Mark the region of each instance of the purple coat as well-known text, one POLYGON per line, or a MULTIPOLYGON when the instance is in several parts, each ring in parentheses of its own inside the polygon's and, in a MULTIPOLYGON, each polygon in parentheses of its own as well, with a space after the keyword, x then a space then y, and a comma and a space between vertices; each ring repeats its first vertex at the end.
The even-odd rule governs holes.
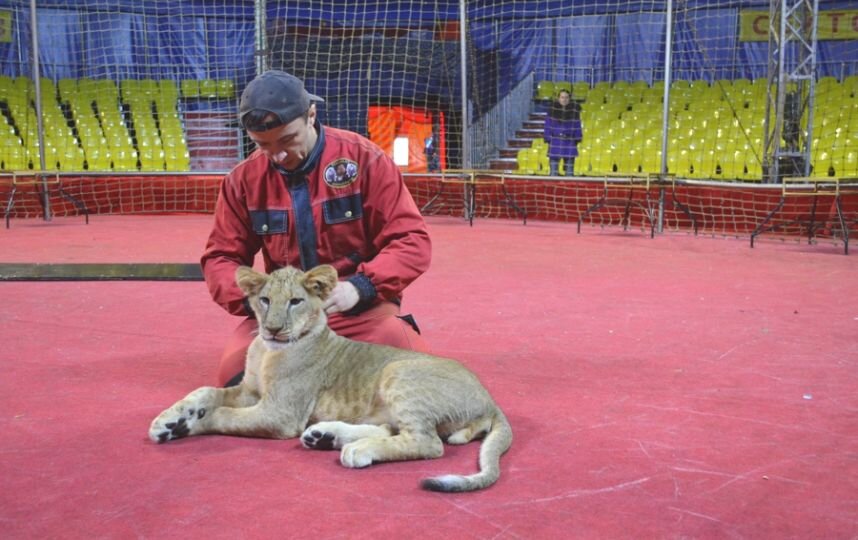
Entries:
POLYGON ((564 108, 555 102, 549 111, 545 121, 544 130, 544 138, 549 147, 548 157, 557 159, 564 158, 571 158, 577 156, 577 143, 583 137, 577 104, 570 104, 564 108))

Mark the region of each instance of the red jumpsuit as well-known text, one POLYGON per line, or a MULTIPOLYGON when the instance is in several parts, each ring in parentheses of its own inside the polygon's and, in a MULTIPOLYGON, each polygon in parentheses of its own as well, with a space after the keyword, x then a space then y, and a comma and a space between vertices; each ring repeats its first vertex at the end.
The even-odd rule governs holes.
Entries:
MULTIPOLYGON (((215 211, 215 222, 201 261, 204 276, 213 299, 231 314, 252 317, 245 307, 243 294, 235 283, 235 270, 240 265, 252 266, 256 253, 261 251, 266 273, 290 265, 306 270, 318 264, 332 264, 342 279, 349 279, 359 291, 360 301, 351 311, 329 316, 329 326, 339 334, 354 339, 426 351, 426 345, 410 325, 397 317, 403 290, 427 269, 431 258, 431 244, 425 224, 394 162, 376 145, 358 134, 317 124, 318 142, 298 171, 279 170, 257 149, 227 175, 222 183, 215 211)), ((218 370, 218 383, 225 384, 243 371, 246 349, 253 337, 255 320, 249 319, 240 325, 228 343, 218 370)))

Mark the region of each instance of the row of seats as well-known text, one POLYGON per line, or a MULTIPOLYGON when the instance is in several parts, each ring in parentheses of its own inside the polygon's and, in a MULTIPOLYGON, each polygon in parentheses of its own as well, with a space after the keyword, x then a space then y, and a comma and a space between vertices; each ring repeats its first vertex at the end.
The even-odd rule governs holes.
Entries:
MULTIPOLYGON (((180 97, 187 99, 231 99, 235 97, 232 81, 208 80, 184 80, 177 85, 174 80, 130 79, 120 81, 118 85, 113 80, 83 79, 61 79, 55 84, 51 79, 41 78, 40 83, 45 166, 49 170, 83 171, 190 171, 190 158, 178 105, 180 97)), ((33 81, 26 77, 0 77, 0 135, 0 168, 7 170, 41 169, 37 118, 32 98, 35 93, 33 81)))
MULTIPOLYGON (((752 81, 742 79, 734 81, 718 81, 711 85, 705 81, 673 81, 668 113, 668 171, 680 176, 695 178, 761 180, 767 93, 767 82, 763 79, 752 81)), ((648 85, 642 81, 631 83, 620 81, 613 84, 601 83, 591 88, 582 83, 552 83, 555 93, 558 86, 571 91, 582 103, 583 140, 578 144, 579 156, 574 165, 575 175, 632 174, 658 173, 661 167, 664 82, 648 85)), ((811 125, 811 164, 814 175, 858 176, 858 75, 841 81, 825 77, 817 82, 813 121, 811 125)), ((534 152, 545 152, 538 141, 532 148, 520 153, 519 168, 527 174, 548 174, 547 165, 534 168, 533 163, 544 163, 547 158, 529 156, 534 152)))
POLYGON ((182 96, 186 98, 228 99, 235 99, 235 93, 234 82, 230 79, 204 79, 200 80, 192 79, 184 79, 181 83, 182 96))
MULTIPOLYGON (((602 95, 611 91, 643 91, 649 89, 659 90, 663 94, 664 80, 657 80, 651 84, 644 80, 630 81, 621 80, 612 82, 602 81, 590 86, 586 81, 558 81, 544 80, 537 83, 535 99, 542 101, 555 99, 558 93, 563 90, 570 92, 574 99, 584 100, 589 96, 602 95)), ((687 80, 679 79, 671 81, 671 91, 691 90, 702 91, 709 89, 728 95, 737 93, 756 94, 765 94, 768 86, 768 80, 764 78, 751 79, 740 78, 736 79, 721 79, 710 82, 702 79, 696 80, 687 80)), ((826 96, 844 93, 853 96, 858 92, 858 75, 850 75, 840 81, 834 77, 828 76, 820 78, 815 85, 817 95, 826 96)))

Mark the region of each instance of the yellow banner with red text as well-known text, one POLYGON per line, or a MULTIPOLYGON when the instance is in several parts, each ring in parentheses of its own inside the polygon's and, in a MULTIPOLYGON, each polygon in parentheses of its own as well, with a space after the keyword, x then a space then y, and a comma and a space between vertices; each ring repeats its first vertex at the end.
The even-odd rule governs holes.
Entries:
MULTIPOLYGON (((817 40, 853 40, 858 39, 858 10, 828 10, 819 12, 817 18, 817 40)), ((764 41, 768 40, 769 16, 768 11, 740 11, 740 41, 764 41)))

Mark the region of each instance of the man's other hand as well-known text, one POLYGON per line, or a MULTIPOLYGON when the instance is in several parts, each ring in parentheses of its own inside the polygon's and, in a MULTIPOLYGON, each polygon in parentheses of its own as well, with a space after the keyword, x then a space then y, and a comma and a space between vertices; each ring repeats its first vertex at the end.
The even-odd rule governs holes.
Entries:
POLYGON ((351 283, 347 281, 339 281, 323 305, 326 313, 330 314, 347 311, 354 307, 358 302, 360 298, 356 287, 351 283))

